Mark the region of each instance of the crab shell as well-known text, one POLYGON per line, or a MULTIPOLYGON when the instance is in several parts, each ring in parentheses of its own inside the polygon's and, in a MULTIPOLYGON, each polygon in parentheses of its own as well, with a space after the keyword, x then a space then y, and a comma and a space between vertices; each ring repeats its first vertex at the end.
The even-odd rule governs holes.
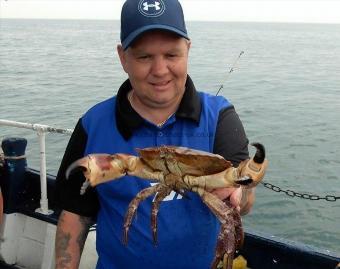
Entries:
POLYGON ((209 175, 221 172, 232 166, 232 163, 221 156, 217 154, 181 147, 171 146, 163 146, 159 147, 153 147, 140 149, 136 149, 142 161, 154 170, 167 171, 178 176, 187 175, 198 176, 209 175))

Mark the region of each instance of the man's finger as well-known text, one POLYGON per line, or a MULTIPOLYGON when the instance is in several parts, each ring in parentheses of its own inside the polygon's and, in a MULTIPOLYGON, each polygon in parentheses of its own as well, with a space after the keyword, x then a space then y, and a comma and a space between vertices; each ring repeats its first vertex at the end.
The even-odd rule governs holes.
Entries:
POLYGON ((230 200, 231 204, 235 206, 235 207, 239 207, 242 199, 242 189, 240 188, 236 188, 238 189, 233 189, 235 190, 231 193, 230 198, 230 200))

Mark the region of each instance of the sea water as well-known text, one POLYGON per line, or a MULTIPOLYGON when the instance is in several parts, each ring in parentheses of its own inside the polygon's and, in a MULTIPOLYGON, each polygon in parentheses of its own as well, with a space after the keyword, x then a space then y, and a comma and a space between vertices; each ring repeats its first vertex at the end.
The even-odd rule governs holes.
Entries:
MULTIPOLYGON (((258 141, 265 144, 270 165, 264 181, 285 189, 322 196, 329 195, 340 196, 340 25, 322 24, 290 24, 206 22, 189 22, 187 26, 192 43, 190 53, 189 72, 197 88, 215 94, 222 84, 221 93, 233 103, 243 123, 250 141, 258 141)), ((79 117, 94 104, 115 94, 127 76, 122 70, 115 47, 119 41, 119 21, 53 20, 2 20, 0 22, 0 119, 45 124, 61 128, 73 128, 79 117)), ((269 190, 260 184, 257 188, 256 203, 251 213, 243 218, 245 228, 304 243, 340 254, 340 202, 312 201, 289 196, 269 190)), ((33 131, 0 126, 0 140, 9 136, 22 136, 28 139, 27 155, 29 167, 39 168, 39 151, 37 135, 33 131)), ((69 135, 47 134, 47 164, 49 173, 56 175, 69 135)))

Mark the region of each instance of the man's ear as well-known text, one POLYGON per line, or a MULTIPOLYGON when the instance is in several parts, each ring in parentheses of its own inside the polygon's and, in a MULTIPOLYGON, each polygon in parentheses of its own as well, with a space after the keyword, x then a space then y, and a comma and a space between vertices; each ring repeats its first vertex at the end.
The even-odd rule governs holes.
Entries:
POLYGON ((126 66, 126 50, 125 52, 121 44, 118 44, 117 47, 117 52, 119 56, 121 64, 121 65, 126 73, 127 73, 126 66))
POLYGON ((190 40, 186 40, 187 48, 187 53, 189 56, 189 52, 191 47, 191 41, 190 40))
POLYGON ((191 48, 191 41, 189 39, 187 42, 188 50, 191 48))

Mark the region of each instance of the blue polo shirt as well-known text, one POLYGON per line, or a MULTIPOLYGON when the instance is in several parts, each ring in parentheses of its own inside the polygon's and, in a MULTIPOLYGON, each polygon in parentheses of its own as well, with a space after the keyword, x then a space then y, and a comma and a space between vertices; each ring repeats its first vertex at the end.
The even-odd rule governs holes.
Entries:
POLYGON ((158 215, 158 245, 153 244, 151 226, 151 207, 153 195, 140 203, 136 216, 130 228, 128 246, 122 243, 124 217, 130 202, 140 191, 158 183, 150 180, 127 176, 117 180, 108 182, 91 189, 82 198, 77 194, 83 178, 71 179, 68 187, 62 175, 65 169, 75 158, 72 153, 78 157, 93 153, 124 153, 136 155, 136 148, 166 145, 177 145, 221 154, 235 164, 248 157, 247 140, 242 126, 232 105, 224 98, 196 91, 190 77, 188 77, 184 96, 177 112, 160 128, 139 116, 131 107, 126 96, 131 87, 128 80, 122 85, 117 95, 94 106, 83 116, 76 127, 77 133, 71 139, 63 160, 57 179, 58 189, 64 194, 59 196, 62 208, 86 216, 96 216, 97 224, 97 244, 98 260, 97 269, 147 268, 152 269, 209 268, 215 253, 216 241, 220 226, 218 221, 196 193, 188 193, 185 198, 173 191, 162 201, 158 215), (84 207, 92 202, 89 208, 84 207), (74 144, 78 143, 78 149, 74 144))

